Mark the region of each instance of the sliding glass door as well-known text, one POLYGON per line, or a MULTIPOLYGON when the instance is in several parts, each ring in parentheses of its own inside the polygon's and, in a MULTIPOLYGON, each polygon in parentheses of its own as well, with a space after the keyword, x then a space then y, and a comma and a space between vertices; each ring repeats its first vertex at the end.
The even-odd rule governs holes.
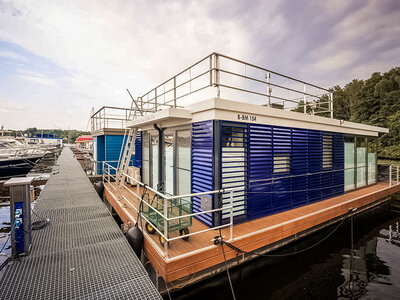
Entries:
POLYGON ((158 184, 162 185, 163 192, 169 195, 182 195, 191 193, 191 129, 168 129, 163 132, 163 141, 161 157, 159 154, 159 132, 143 132, 142 155, 143 164, 142 169, 143 182, 150 185, 153 188, 157 188, 158 184), (162 161, 162 180, 160 184, 159 180, 159 166, 160 156, 162 161))
POLYGON ((357 183, 356 187, 358 188, 363 187, 367 185, 367 180, 366 176, 367 170, 367 147, 366 138, 361 137, 357 137, 356 139, 356 143, 357 165, 357 183))
POLYGON ((174 193, 174 138, 174 133, 173 131, 169 131, 164 133, 164 188, 164 192, 169 195, 173 195, 174 193))
POLYGON ((368 184, 371 184, 376 183, 377 179, 377 174, 376 170, 377 166, 377 143, 376 145, 377 139, 375 138, 368 138, 368 184))
POLYGON ((372 137, 345 136, 344 143, 345 170, 344 171, 345 191, 349 191, 357 188, 361 188, 377 182, 377 139, 372 137))
POLYGON ((177 141, 176 146, 176 187, 177 195, 190 194, 191 192, 191 130, 177 130, 176 133, 177 141))
POLYGON ((345 162, 344 166, 345 168, 344 173, 345 183, 344 190, 347 191, 355 189, 355 138, 350 136, 345 136, 344 143, 344 150, 345 162))

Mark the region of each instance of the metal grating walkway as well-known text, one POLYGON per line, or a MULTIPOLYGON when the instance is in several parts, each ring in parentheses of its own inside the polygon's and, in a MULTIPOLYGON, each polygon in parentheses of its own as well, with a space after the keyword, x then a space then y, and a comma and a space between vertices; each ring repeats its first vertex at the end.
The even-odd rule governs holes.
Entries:
MULTIPOLYGON (((44 218, 51 217, 51 224, 44 229, 32 232, 32 247, 30 255, 14 261, 7 266, 0 284, 0 299, 161 299, 160 295, 148 277, 146 272, 111 215, 100 199, 69 148, 64 149, 58 161, 59 169, 54 171, 47 183, 34 209, 37 214, 44 218)), ((36 216, 32 215, 33 221, 39 220, 36 216)))

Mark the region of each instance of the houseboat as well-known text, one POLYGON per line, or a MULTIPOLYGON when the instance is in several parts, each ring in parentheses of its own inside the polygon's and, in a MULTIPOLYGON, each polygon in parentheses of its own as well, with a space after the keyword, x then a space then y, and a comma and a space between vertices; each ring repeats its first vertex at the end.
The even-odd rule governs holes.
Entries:
MULTIPOLYGON (((120 163, 108 162, 107 150, 99 138, 112 130, 103 125, 94 145, 98 160, 100 152, 104 153, 101 171, 105 187, 105 198, 128 228, 137 224, 144 231, 144 244, 143 253, 149 267, 154 269, 154 280, 160 291, 186 285, 224 271, 226 266, 238 265, 382 203, 392 194, 400 190, 398 167, 389 166, 381 168, 387 175, 378 177, 377 150, 377 137, 389 129, 334 119, 334 96, 330 90, 248 63, 217 53, 213 53, 206 57, 132 102, 131 110, 118 132, 121 147, 112 158, 120 163), (130 176, 128 170, 134 166, 140 170, 141 180, 130 176)), ((106 124, 97 113, 95 121, 106 124)))

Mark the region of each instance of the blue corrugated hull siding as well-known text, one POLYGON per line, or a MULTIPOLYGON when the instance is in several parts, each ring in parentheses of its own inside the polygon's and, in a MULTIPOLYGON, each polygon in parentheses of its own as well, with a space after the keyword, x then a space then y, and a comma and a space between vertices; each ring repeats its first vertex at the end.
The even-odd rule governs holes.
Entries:
MULTIPOLYGON (((191 155, 191 187, 192 193, 196 193, 214 190, 214 172, 213 168, 214 162, 213 126, 213 120, 195 123, 192 124, 191 155)), ((201 202, 200 197, 192 197, 192 209, 193 213, 204 211, 201 207, 201 202)), ((213 219, 211 214, 203 214, 196 217, 199 220, 209 226, 213 226, 213 219)))
MULTIPOLYGON (((119 160, 121 148, 123 144, 124 136, 122 135, 104 135, 96 137, 97 143, 97 156, 96 160, 101 162, 104 161, 108 162, 111 166, 116 167, 118 165, 117 161, 119 160)), ((135 150, 136 154, 131 158, 130 166, 141 167, 141 133, 138 133, 137 137, 135 141, 135 150)), ((102 174, 102 164, 99 162, 97 172, 98 174, 102 174)), ((110 172, 114 175, 115 170, 110 172)))

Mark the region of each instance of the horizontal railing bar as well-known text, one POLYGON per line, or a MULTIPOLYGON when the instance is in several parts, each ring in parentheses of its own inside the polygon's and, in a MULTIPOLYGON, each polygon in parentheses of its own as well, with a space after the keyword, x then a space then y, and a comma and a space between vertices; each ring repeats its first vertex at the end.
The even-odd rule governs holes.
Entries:
POLYGON ((268 72, 285 78, 302 83, 325 91, 330 92, 328 89, 318 86, 312 84, 286 75, 261 67, 257 66, 253 64, 242 61, 225 55, 218 53, 212 53, 222 57, 227 58, 227 59, 241 63, 254 68, 268 72))
POLYGON ((321 97, 301 91, 286 87, 276 84, 258 79, 244 75, 243 75, 229 71, 222 69, 218 69, 219 71, 236 76, 247 79, 257 82, 262 83, 267 85, 276 87, 290 91, 291 91, 305 95, 316 98, 318 98, 320 99, 321 97))
POLYGON ((188 67, 179 73, 170 78, 157 86, 143 95, 142 97, 144 97, 146 96, 153 91, 158 88, 177 77, 178 76, 184 73, 195 66, 201 63, 207 59, 208 59, 214 54, 209 54, 211 55, 208 55, 202 59, 188 67))
MULTIPOLYGON (((197 79, 200 77, 205 75, 209 73, 211 71, 209 70, 206 71, 178 85, 177 86, 170 89, 160 94, 157 94, 157 99, 160 97, 164 96, 164 95, 173 91, 197 79)), ((152 101, 156 99, 156 97, 154 97, 142 103, 144 104, 148 104, 152 101)), ((161 105, 163 105, 164 104, 158 103, 156 104, 161 105)), ((167 102, 163 102, 165 103, 169 103, 170 101, 170 100, 167 102)), ((192 91, 191 93, 193 93, 192 91)))

